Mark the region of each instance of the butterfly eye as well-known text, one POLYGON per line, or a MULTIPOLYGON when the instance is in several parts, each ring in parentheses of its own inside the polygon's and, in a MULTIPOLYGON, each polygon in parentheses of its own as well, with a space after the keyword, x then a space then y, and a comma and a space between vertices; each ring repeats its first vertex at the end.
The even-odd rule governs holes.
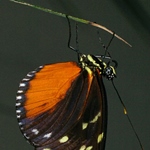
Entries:
POLYGON ((116 74, 114 68, 112 66, 108 66, 104 69, 103 74, 108 80, 112 80, 115 76, 116 78, 116 74))

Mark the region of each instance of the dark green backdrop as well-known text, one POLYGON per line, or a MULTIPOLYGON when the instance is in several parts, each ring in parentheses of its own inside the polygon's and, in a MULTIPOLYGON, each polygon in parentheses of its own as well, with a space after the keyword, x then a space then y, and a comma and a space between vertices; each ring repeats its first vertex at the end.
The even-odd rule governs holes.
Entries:
MULTIPOLYGON (((77 60, 75 53, 71 51, 67 48, 68 32, 68 27, 66 19, 62 18, 24 6, 10 2, 7 0, 0 0, 0 149, 5 150, 33 150, 33 147, 26 142, 19 130, 15 114, 15 97, 19 82, 27 73, 40 65, 47 63, 59 62, 64 61, 77 60)), ((133 48, 131 48, 115 38, 112 43, 109 49, 113 58, 118 61, 119 65, 117 72, 117 79, 115 79, 115 83, 128 109, 129 114, 146 150, 150 150, 150 97, 150 69, 150 43, 150 0, 141 1, 143 0, 98 0, 90 1, 84 0, 80 1, 56 0, 28 0, 28 1, 51 9, 78 17, 97 22, 105 26, 114 31, 132 44, 133 48)), ((137 140, 126 118, 123 114, 122 107, 110 82, 104 79, 108 97, 109 111, 108 132, 106 146, 106 150, 140 150, 137 140)), ((87 25, 79 24, 79 45, 80 51, 84 53, 101 54, 104 50, 98 42, 97 29, 87 25)), ((107 44, 112 36, 99 29, 103 42, 107 44)), ((71 21, 72 27, 72 45, 75 46, 75 41, 74 37, 75 31, 75 22, 71 21)))

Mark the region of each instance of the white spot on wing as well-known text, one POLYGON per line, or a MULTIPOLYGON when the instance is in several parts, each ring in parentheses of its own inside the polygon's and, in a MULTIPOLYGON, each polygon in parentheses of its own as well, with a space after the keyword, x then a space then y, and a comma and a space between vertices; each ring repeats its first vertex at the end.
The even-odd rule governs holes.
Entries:
POLYGON ((22 115, 17 115, 18 120, 21 116, 22 115))
POLYGON ((45 138, 50 138, 52 134, 52 132, 47 134, 46 134, 42 137, 45 138))
POLYGON ((40 132, 36 129, 32 129, 32 132, 36 135, 40 132))
POLYGON ((17 96, 16 99, 18 100, 22 99, 22 96, 17 96))
POLYGON ((17 93, 23 93, 23 90, 18 90, 17 93))
POLYGON ((33 77, 33 74, 27 74, 28 77, 33 77))
POLYGON ((21 87, 25 87, 26 84, 24 83, 20 83, 19 87, 20 86, 21 87))
POLYGON ((25 128, 21 127, 20 130, 23 130, 25 128))
POLYGON ((22 104, 20 103, 16 103, 16 106, 20 106, 22 104))
POLYGON ((26 139, 30 139, 29 138, 26 134, 25 132, 24 135, 26 138, 26 139))
POLYGON ((29 81, 31 79, 25 78, 21 81, 29 81))
POLYGON ((31 142, 33 143, 33 145, 38 146, 40 145, 34 142, 31 142))
POLYGON ((22 122, 17 123, 19 124, 20 127, 22 124, 22 122))
POLYGON ((62 137, 59 141, 60 143, 64 143, 68 141, 69 137, 67 136, 62 137))
POLYGON ((52 150, 49 148, 45 148, 42 150, 52 150))
POLYGON ((39 68, 43 68, 45 66, 39 66, 39 68))
POLYGON ((21 110, 16 110, 16 113, 21 113, 21 110))

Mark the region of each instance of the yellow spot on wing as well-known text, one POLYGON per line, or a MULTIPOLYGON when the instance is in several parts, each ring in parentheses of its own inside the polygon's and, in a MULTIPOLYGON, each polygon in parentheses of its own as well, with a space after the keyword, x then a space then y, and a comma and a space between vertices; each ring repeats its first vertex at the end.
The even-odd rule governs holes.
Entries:
POLYGON ((94 119, 90 121, 90 123, 94 123, 99 119, 97 118, 101 116, 101 115, 100 111, 95 117, 94 119))
POLYGON ((86 149, 86 145, 82 145, 79 150, 85 150, 86 149))
POLYGON ((68 139, 68 136, 66 136, 62 137, 59 141, 60 143, 64 143, 68 141, 69 137, 68 139))
POLYGON ((93 146, 89 146, 85 149, 88 150, 92 150, 93 146))
POLYGON ((97 143, 100 143, 102 141, 104 133, 102 131, 101 135, 100 133, 97 139, 97 143))
POLYGON ((87 128, 88 124, 89 123, 84 123, 83 122, 82 127, 83 130, 87 128))

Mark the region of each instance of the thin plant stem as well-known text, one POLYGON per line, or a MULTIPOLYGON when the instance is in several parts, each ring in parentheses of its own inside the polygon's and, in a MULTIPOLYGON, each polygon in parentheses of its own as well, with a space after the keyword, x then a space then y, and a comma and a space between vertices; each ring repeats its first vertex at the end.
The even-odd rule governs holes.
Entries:
POLYGON ((36 6, 32 4, 28 3, 18 0, 11 0, 9 1, 24 5, 40 10, 42 10, 42 11, 58 16, 67 18, 66 17, 66 16, 70 19, 75 21, 78 22, 85 24, 87 24, 101 29, 113 35, 114 34, 114 36, 125 43, 129 46, 132 47, 131 44, 130 44, 125 40, 118 35, 116 33, 115 35, 114 32, 104 26, 101 25, 87 20, 79 18, 73 16, 67 15, 63 13, 57 12, 50 9, 39 7, 41 6, 36 6))

